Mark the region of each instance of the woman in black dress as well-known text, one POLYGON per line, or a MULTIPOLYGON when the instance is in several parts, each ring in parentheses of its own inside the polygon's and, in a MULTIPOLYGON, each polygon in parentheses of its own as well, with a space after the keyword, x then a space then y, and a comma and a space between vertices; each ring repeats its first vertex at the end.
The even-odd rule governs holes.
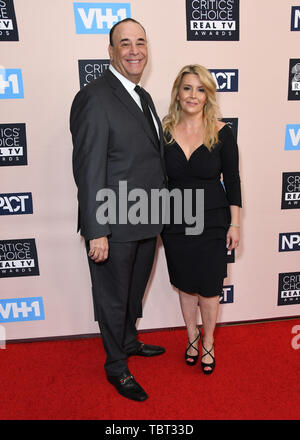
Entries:
POLYGON ((204 374, 211 374, 215 367, 214 346, 214 333, 218 312, 219 301, 223 286, 223 281, 227 274, 226 254, 228 249, 232 250, 239 245, 239 213, 241 205, 241 195, 238 162, 238 148, 231 130, 227 125, 217 119, 218 111, 216 100, 216 84, 209 71, 201 65, 189 65, 181 69, 173 86, 169 111, 163 122, 165 141, 165 159, 169 183, 169 192, 178 187, 183 193, 187 189, 192 190, 195 198, 196 189, 204 189, 204 229, 201 235, 185 235, 186 224, 176 224, 173 220, 165 227, 162 236, 171 284, 179 289, 180 302, 184 320, 187 328, 188 344, 185 354, 186 365, 195 365, 199 357, 198 344, 202 334, 197 326, 198 305, 201 313, 203 327, 201 364, 204 374))

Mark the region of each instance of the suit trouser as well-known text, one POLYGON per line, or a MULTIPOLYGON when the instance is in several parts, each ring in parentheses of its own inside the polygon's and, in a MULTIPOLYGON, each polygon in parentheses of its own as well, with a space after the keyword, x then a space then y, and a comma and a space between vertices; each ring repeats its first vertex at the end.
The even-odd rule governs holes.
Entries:
POLYGON ((105 370, 108 375, 119 375, 125 371, 129 373, 126 361, 129 353, 137 348, 139 344, 137 340, 136 319, 142 316, 142 300, 153 265, 156 245, 156 237, 148 239, 129 242, 109 242, 109 257, 104 263, 96 263, 88 257, 91 276, 95 315, 95 319, 98 321, 106 354, 105 370))

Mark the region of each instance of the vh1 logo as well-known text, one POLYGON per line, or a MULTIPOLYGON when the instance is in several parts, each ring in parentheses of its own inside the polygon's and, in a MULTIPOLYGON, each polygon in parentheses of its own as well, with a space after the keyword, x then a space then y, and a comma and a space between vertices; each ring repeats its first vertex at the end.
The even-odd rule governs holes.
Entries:
POLYGON ((113 25, 122 20, 131 17, 130 3, 87 3, 78 2, 74 3, 73 2, 76 31, 77 34, 109 34, 110 30, 113 26, 113 25))
POLYGON ((23 83, 22 76, 22 72, 20 68, 7 69, 0 65, 0 99, 23 99, 24 97, 23 83))
POLYGON ((0 323, 14 322, 27 321, 44 320, 45 318, 44 308, 43 301, 42 297, 29 297, 24 298, 2 299, 0 301, 0 323))
POLYGON ((300 124, 287 124, 286 126, 285 143, 284 150, 300 150, 300 124))

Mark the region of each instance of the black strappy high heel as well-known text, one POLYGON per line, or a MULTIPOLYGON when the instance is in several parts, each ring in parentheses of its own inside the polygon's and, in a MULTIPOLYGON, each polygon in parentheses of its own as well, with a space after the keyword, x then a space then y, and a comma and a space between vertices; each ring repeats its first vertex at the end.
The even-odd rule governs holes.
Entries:
POLYGON ((213 362, 211 363, 205 363, 201 360, 201 364, 202 370, 204 374, 210 374, 214 371, 215 365, 215 358, 211 353, 212 349, 213 351, 214 345, 213 343, 212 346, 209 351, 204 347, 203 342, 203 337, 202 340, 202 347, 205 351, 206 353, 202 355, 201 359, 206 356, 207 355, 208 355, 212 358, 213 362), (209 368, 210 369, 205 369, 205 368, 209 368))
POLYGON ((198 348, 196 348, 193 344, 198 341, 198 340, 201 336, 201 332, 199 328, 198 329, 199 334, 195 339, 195 340, 191 342, 189 340, 189 344, 185 352, 185 360, 187 365, 192 366, 196 364, 198 360, 199 354, 198 348), (190 355, 189 356, 188 351, 192 346, 193 349, 197 351, 197 355, 190 355))

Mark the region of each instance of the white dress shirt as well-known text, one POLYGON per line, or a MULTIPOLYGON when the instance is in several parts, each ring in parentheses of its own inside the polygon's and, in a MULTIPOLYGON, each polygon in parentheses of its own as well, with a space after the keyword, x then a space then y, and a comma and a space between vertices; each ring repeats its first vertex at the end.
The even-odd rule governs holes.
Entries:
MULTIPOLYGON (((122 84, 143 112, 139 95, 138 95, 134 89, 137 85, 129 80, 119 72, 110 64, 109 66, 109 70, 120 80, 122 84)), ((158 136, 159 138, 159 130, 157 122, 154 116, 150 107, 149 107, 154 123, 158 136)), ((138 85, 141 87, 140 83, 138 85)))

